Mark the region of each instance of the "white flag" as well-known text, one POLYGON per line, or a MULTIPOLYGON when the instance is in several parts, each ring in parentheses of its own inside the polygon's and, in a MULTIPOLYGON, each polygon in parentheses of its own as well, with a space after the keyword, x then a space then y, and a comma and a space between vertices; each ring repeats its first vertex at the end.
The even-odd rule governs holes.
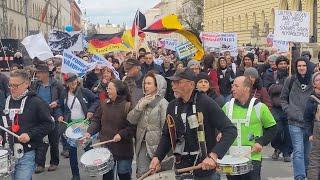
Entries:
POLYGON ((32 59, 36 57, 41 60, 43 61, 53 57, 53 54, 43 36, 42 33, 40 33, 38 34, 29 36, 23 39, 23 41, 21 42, 25 47, 29 55, 32 59))

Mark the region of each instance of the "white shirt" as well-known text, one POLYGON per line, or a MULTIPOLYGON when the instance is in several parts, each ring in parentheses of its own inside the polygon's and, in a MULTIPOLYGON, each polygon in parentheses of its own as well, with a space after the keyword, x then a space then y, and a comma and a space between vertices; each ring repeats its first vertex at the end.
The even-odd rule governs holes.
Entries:
POLYGON ((80 103, 77 97, 76 98, 73 94, 69 93, 68 94, 68 100, 67 105, 69 108, 71 112, 71 120, 74 120, 85 119, 85 116, 80 103), (71 106, 74 98, 75 98, 74 105, 73 103, 73 107, 71 110, 71 106))

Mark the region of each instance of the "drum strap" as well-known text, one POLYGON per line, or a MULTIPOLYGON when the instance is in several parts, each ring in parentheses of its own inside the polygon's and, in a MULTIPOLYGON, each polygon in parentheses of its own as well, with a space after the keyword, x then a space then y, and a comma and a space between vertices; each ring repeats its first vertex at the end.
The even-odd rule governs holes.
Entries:
POLYGON ((168 127, 170 138, 172 149, 174 151, 176 147, 177 138, 176 131, 175 123, 171 115, 168 114, 166 119, 168 126, 168 127))
POLYGON ((228 106, 227 107, 227 115, 230 120, 232 120, 236 121, 236 124, 238 132, 239 132, 237 138, 237 145, 240 146, 241 146, 241 124, 244 123, 246 124, 244 125, 248 127, 250 123, 251 115, 256 98, 253 97, 250 101, 246 116, 246 118, 244 119, 233 119, 233 108, 235 100, 235 98, 232 98, 229 102, 228 106))

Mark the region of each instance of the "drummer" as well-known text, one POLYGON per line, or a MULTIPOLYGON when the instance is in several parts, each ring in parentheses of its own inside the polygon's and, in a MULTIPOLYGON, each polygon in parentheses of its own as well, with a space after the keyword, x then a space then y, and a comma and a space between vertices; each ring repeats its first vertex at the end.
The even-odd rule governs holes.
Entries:
POLYGON ((227 151, 238 134, 235 127, 223 112, 219 106, 209 97, 202 93, 198 93, 195 89, 195 82, 196 78, 194 73, 189 68, 185 68, 178 72, 173 76, 169 77, 168 79, 172 80, 172 88, 175 94, 178 98, 170 102, 167 109, 167 119, 162 131, 160 142, 150 164, 150 169, 154 172, 160 170, 160 163, 172 147, 175 157, 175 168, 178 169, 198 165, 203 169, 193 171, 194 179, 199 180, 210 180, 214 179, 214 175, 217 164, 217 158, 221 159, 227 151), (219 143, 216 142, 215 133, 216 128, 224 134, 219 143), (198 138, 197 134, 201 134, 198 138))
MULTIPOLYGON (((64 119, 69 122, 76 120, 91 119, 99 103, 99 99, 94 93, 87 89, 82 87, 80 84, 79 79, 77 75, 73 73, 69 73, 64 76, 64 80, 66 85, 66 92, 64 92, 64 103, 63 107, 64 119)), ((79 180, 80 178, 77 155, 77 147, 69 146, 70 159, 70 165, 73 177, 72 180, 79 180)))
POLYGON ((54 120, 51 118, 49 105, 33 92, 29 91, 30 81, 30 76, 28 72, 24 70, 16 70, 11 72, 8 86, 10 90, 11 96, 8 96, 5 105, 4 115, 0 124, 5 127, 11 126, 8 129, 19 135, 19 138, 13 138, 13 136, 7 134, 6 140, 8 140, 11 148, 15 153, 14 155, 16 158, 14 172, 12 176, 12 180, 30 180, 35 169, 35 148, 42 144, 42 138, 52 131, 54 127, 54 120), (18 149, 23 148, 23 156, 19 158, 18 149))
MULTIPOLYGON (((130 111, 131 101, 130 95, 126 84, 119 80, 113 80, 108 84, 108 88, 107 90, 109 99, 108 99, 101 103, 96 112, 94 116, 91 124, 85 137, 89 138, 90 136, 95 134, 99 132, 100 137, 100 141, 105 141, 113 139, 115 141, 107 145, 111 152, 116 162, 117 168, 114 168, 117 170, 116 174, 118 175, 120 180, 130 180, 131 178, 132 168, 131 170, 133 155, 133 144, 132 137, 134 136, 135 130, 134 126, 130 124, 127 120, 127 115, 130 111)), ((114 179, 114 171, 112 170, 107 173, 103 175, 103 180, 110 180, 114 179)))
MULTIPOLYGON (((241 76, 235 79, 232 86, 232 90, 233 98, 228 102, 227 102, 223 108, 224 111, 233 123, 237 125, 238 136, 233 145, 228 152, 236 157, 242 157, 248 155, 252 161, 253 169, 249 173, 241 175, 231 176, 227 175, 228 180, 257 180, 261 179, 260 175, 261 167, 261 162, 262 154, 261 156, 262 147, 268 144, 277 133, 277 129, 276 122, 267 106, 251 96, 252 82, 249 77, 241 76)), ((222 137, 225 135, 222 133, 222 137)))

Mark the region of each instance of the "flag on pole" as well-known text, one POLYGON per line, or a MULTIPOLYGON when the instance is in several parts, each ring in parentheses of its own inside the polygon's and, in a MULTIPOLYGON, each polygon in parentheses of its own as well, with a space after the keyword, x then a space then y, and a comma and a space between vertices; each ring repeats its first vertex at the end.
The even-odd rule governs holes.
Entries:
POLYGON ((138 10, 137 11, 135 15, 135 18, 131 29, 131 33, 133 37, 136 36, 137 33, 138 35, 143 37, 144 35, 144 34, 141 30, 146 27, 146 19, 145 15, 138 10))
POLYGON ((172 32, 178 33, 182 35, 188 40, 196 47, 197 51, 195 54, 194 59, 199 60, 201 60, 204 54, 204 50, 201 43, 197 37, 194 33, 188 30, 184 29, 178 18, 178 16, 174 14, 172 14, 163 17, 157 20, 148 27, 145 28, 141 31, 164 34, 174 33, 172 32))

